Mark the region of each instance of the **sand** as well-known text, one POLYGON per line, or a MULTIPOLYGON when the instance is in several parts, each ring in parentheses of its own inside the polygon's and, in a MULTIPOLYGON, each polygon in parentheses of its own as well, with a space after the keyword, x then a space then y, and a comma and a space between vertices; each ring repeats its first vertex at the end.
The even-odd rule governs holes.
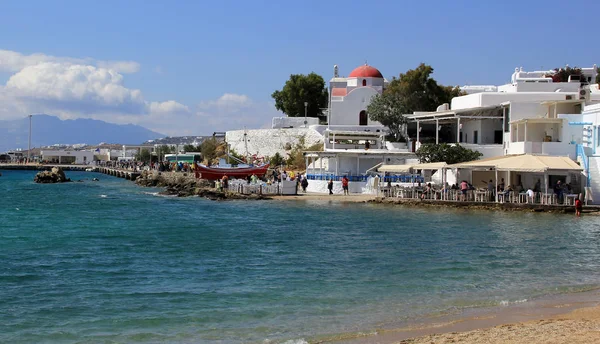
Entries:
POLYGON ((578 309, 566 315, 555 316, 547 319, 500 325, 495 327, 464 332, 454 332, 430 335, 399 341, 399 344, 464 343, 487 343, 491 344, 522 343, 532 344, 537 343, 600 343, 600 306, 578 309))

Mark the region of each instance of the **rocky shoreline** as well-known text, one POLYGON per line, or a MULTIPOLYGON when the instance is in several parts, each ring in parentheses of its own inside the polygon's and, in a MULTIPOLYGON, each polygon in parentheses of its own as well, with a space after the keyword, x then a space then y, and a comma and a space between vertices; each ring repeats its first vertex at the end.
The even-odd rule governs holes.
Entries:
POLYGON ((266 200, 271 198, 261 195, 254 194, 248 195, 234 193, 227 191, 220 191, 213 187, 211 181, 203 179, 196 180, 193 174, 185 173, 162 172, 150 171, 144 171, 135 181, 136 184, 143 187, 161 187, 166 189, 159 194, 181 197, 189 197, 196 196, 218 201, 229 200, 266 200))

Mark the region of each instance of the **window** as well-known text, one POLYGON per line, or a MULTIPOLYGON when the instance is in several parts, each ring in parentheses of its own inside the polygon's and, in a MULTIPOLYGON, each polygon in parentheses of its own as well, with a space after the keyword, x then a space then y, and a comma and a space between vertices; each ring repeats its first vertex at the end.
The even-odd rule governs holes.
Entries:
POLYGON ((362 82, 362 86, 367 86, 367 82, 366 79, 363 79, 362 82))
POLYGON ((504 132, 509 132, 510 130, 510 106, 506 107, 504 107, 504 132))
POLYGON ((473 143, 476 144, 478 143, 478 131, 474 131, 473 136, 473 143))
POLYGON ((362 110, 359 114, 359 125, 364 126, 368 125, 368 116, 366 111, 364 110, 362 110))

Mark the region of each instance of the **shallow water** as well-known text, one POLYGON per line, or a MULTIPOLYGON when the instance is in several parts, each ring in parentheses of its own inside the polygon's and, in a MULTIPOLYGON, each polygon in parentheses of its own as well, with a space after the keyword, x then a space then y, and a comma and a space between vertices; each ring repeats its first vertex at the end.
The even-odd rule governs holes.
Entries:
POLYGON ((39 185, 32 183, 34 172, 2 171, 0 190, 0 343, 142 342, 275 343, 348 332, 367 331, 437 314, 452 314, 468 308, 524 302, 546 295, 574 292, 600 286, 600 226, 594 217, 575 218, 569 215, 418 209, 379 205, 320 202, 214 202, 196 198, 183 199, 157 196, 154 189, 139 188, 129 181, 92 173, 67 172, 68 177, 85 182, 56 185, 39 185))

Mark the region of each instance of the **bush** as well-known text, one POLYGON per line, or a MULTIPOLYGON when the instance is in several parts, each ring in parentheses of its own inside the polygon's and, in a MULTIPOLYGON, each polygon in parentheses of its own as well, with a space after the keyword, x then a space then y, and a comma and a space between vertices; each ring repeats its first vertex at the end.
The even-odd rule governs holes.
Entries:
POLYGON ((421 163, 444 162, 448 164, 455 164, 457 163, 478 160, 483 154, 477 151, 460 146, 459 144, 451 145, 445 143, 441 144, 424 144, 415 152, 421 163))

